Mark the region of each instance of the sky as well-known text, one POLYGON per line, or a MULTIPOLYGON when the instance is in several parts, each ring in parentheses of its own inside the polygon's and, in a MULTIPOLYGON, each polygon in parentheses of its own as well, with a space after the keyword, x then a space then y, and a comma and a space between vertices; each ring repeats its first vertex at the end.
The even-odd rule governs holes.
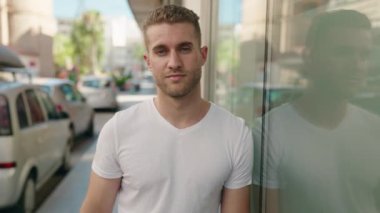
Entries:
POLYGON ((236 24, 240 22, 241 20, 241 0, 220 0, 219 5, 219 19, 220 23, 225 24, 236 24))
POLYGON ((124 15, 128 17, 132 18, 133 16, 129 7, 127 0, 53 0, 54 8, 54 13, 57 18, 74 18, 80 15, 84 11, 88 10, 93 9, 97 10, 101 12, 103 16, 119 16, 124 15))

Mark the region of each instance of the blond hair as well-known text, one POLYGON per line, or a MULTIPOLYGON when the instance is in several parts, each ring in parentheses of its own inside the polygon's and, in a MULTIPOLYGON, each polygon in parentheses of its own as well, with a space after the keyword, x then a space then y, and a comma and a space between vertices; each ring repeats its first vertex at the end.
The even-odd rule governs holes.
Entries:
POLYGON ((144 40, 147 47, 147 41, 146 32, 149 27, 153 25, 165 23, 169 24, 182 23, 190 23, 194 27, 196 35, 200 46, 201 42, 201 32, 199 22, 199 17, 196 13, 191 10, 184 7, 179 6, 175 5, 165 5, 156 9, 149 14, 145 21, 143 25, 143 32, 144 40))

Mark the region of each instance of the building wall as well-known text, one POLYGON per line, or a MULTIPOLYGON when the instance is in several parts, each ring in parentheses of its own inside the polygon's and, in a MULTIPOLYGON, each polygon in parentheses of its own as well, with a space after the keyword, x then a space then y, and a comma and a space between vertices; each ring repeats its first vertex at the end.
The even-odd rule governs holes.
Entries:
POLYGON ((19 53, 27 66, 32 69, 35 75, 44 76, 54 76, 53 56, 52 52, 53 38, 57 30, 57 26, 56 21, 53 15, 53 0, 36 0, 32 1, 18 0, 8 0, 9 8, 9 46, 14 49, 19 53))
POLYGON ((7 0, 0 0, 0 44, 4 45, 8 45, 9 43, 9 30, 8 11, 8 7, 7 0))

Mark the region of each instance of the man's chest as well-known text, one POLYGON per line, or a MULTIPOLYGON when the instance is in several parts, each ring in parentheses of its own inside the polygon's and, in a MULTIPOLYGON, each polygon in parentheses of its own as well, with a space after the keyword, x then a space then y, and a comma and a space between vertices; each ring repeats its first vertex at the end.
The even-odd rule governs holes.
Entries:
POLYGON ((231 160, 223 142, 215 138, 203 136, 192 137, 177 135, 168 135, 161 137, 154 135, 146 135, 146 136, 132 142, 122 148, 119 154, 119 162, 123 172, 123 182, 126 186, 136 190, 160 188, 164 190, 177 190, 182 189, 189 192, 193 190, 196 192, 205 191, 205 193, 214 193, 218 190, 221 190, 232 169, 231 160))

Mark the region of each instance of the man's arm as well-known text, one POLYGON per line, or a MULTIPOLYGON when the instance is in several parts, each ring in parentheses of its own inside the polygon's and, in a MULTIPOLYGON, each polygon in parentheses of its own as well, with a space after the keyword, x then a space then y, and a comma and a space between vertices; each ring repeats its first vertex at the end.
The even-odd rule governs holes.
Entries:
POLYGON ((112 211, 117 194, 120 188, 121 182, 121 178, 113 179, 106 179, 99 176, 93 172, 91 173, 88 190, 80 211, 82 213, 108 213, 112 212, 112 211))
POLYGON ((232 189, 224 188, 222 193, 221 208, 221 213, 238 213, 236 212, 243 213, 249 213, 250 211, 250 198, 249 200, 250 194, 250 186, 245 186, 245 187, 238 189, 232 189))

